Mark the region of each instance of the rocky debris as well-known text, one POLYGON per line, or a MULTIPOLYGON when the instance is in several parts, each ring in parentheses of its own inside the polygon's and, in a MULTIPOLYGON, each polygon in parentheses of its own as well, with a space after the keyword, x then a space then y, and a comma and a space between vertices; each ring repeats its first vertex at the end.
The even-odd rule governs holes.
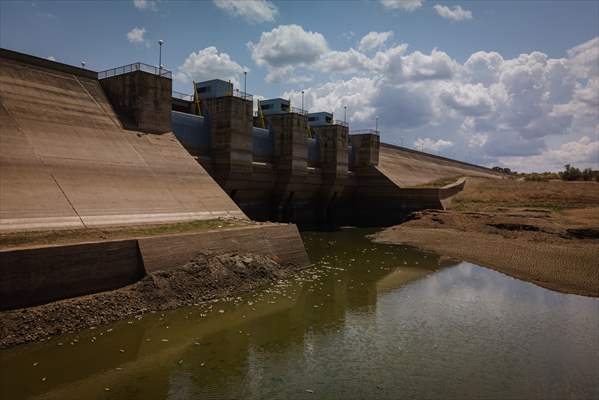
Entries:
POLYGON ((217 255, 206 253, 201 253, 183 266, 165 271, 159 271, 148 275, 136 283, 116 290, 64 300, 29 308, 0 312, 0 349, 23 343, 101 325, 152 311, 160 311, 193 304, 250 290, 270 282, 278 281, 298 269, 297 266, 280 264, 275 258, 256 254, 240 254, 232 253, 217 255))

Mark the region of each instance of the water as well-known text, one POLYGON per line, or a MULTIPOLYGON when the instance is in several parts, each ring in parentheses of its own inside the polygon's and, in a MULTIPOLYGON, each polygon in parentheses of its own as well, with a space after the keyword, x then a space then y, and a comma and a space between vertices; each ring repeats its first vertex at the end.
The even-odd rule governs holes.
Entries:
POLYGON ((553 292, 468 263, 450 261, 406 247, 372 244, 364 236, 368 231, 351 229, 333 233, 305 233, 306 247, 317 268, 303 273, 293 282, 282 283, 243 298, 148 316, 1 352, 0 394, 3 399, 37 398, 50 399, 392 399, 404 398, 475 399, 534 399, 599 398, 599 300, 553 292))

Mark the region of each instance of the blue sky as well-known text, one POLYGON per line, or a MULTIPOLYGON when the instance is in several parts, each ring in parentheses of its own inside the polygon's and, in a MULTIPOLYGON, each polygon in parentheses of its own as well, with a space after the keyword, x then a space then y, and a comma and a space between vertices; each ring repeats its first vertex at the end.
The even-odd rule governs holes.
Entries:
POLYGON ((383 140, 488 165, 504 165, 520 170, 559 169, 565 160, 582 167, 599 167, 599 1, 542 2, 476 1, 443 2, 418 0, 344 1, 253 1, 219 0, 198 2, 138 0, 134 1, 0 2, 0 46, 72 64, 85 60, 90 69, 101 70, 138 61, 158 64, 158 39, 164 39, 163 64, 175 73, 174 86, 178 91, 191 92, 191 80, 218 77, 240 82, 243 69, 248 69, 248 92, 265 97, 286 96, 298 103, 300 90, 305 89, 305 102, 310 111, 329 110, 341 119, 343 106, 347 106, 352 129, 372 127, 378 114, 383 140))

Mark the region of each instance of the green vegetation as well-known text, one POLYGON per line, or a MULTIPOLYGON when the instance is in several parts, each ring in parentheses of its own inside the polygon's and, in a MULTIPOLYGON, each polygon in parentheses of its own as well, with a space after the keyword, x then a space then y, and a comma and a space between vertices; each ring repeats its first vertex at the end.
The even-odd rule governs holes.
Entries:
POLYGON ((517 175, 527 181, 542 182, 546 182, 552 180, 575 181, 589 181, 594 180, 599 182, 599 171, 594 171, 588 168, 581 170, 568 164, 565 167, 564 171, 558 172, 547 172, 537 173, 519 174, 517 175))
POLYGON ((589 181, 594 179, 595 181, 599 182, 599 171, 594 171, 589 168, 587 168, 581 171, 581 170, 566 163, 564 171, 559 173, 560 179, 567 181, 577 181, 581 180, 585 181, 589 181))
POLYGON ((251 221, 234 219, 215 219, 211 220, 199 220, 167 224, 94 228, 36 231, 25 231, 0 234, 0 249, 28 245, 32 246, 87 242, 126 239, 150 236, 182 233, 239 226, 251 224, 251 221))
POLYGON ((508 174, 512 174, 513 173, 510 168, 504 168, 496 166, 491 169, 497 172, 508 174))

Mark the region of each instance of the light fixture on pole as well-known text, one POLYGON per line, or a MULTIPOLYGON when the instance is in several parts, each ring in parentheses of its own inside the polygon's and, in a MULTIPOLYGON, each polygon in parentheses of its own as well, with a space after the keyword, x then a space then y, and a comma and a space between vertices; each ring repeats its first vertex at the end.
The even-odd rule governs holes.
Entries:
POLYGON ((378 134, 378 124, 379 116, 377 115, 375 119, 375 133, 378 134))
POLYGON ((302 98, 301 105, 302 113, 304 110, 304 90, 302 90, 301 93, 302 98))
POLYGON ((347 123, 347 106, 344 106, 344 122, 347 123))
POLYGON ((158 42, 159 46, 159 74, 161 74, 162 64, 162 60, 161 62, 162 56, 162 46, 164 43, 164 42, 161 38, 158 42))
POLYGON ((247 71, 244 71, 244 94, 243 98, 245 99, 247 94, 247 71))

